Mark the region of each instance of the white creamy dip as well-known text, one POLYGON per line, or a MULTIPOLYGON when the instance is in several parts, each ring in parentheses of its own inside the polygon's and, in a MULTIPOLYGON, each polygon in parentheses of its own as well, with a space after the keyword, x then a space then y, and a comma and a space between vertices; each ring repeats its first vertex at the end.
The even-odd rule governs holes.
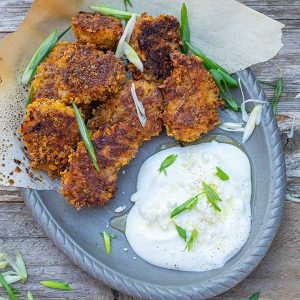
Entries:
POLYGON ((132 201, 136 203, 128 215, 126 227, 126 236, 133 250, 144 260, 154 265, 165 268, 186 271, 205 271, 221 267, 240 250, 248 238, 251 226, 251 211, 250 207, 251 191, 251 172, 249 160, 243 151, 231 144, 213 142, 183 147, 174 147, 157 153, 145 161, 140 170, 137 183, 137 192, 132 195, 132 201), (210 185, 223 201, 217 203, 222 212, 214 209, 208 201, 205 194, 199 195, 197 205, 192 209, 183 212, 171 219, 170 214, 177 207, 192 197, 203 192, 202 182, 210 185), (195 243, 189 252, 186 248, 186 241, 178 235, 175 224, 186 231, 188 240, 193 230, 197 229, 198 235, 195 243), (166 175, 158 171, 163 161, 171 154, 178 155, 173 164, 166 168, 166 175), (216 167, 220 168, 229 176, 229 180, 221 180, 216 174, 216 167))

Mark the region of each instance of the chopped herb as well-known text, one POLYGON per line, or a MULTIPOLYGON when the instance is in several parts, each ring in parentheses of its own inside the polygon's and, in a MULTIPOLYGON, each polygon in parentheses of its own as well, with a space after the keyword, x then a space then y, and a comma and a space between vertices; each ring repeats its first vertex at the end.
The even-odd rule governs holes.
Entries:
POLYGON ((105 248, 107 254, 110 254, 111 252, 111 235, 109 234, 105 231, 104 230, 101 234, 101 236, 102 236, 105 248))
POLYGON ((30 300, 34 300, 34 298, 31 292, 29 290, 27 294, 27 299, 30 300))
POLYGON ((226 108, 231 109, 235 111, 239 111, 241 109, 240 108, 235 98, 231 93, 229 89, 228 83, 227 82, 225 78, 224 80, 224 73, 222 73, 222 70, 218 69, 217 70, 213 69, 211 69, 210 72, 212 75, 220 92, 220 96, 223 98, 225 105, 226 108))
POLYGON ((253 294, 249 299, 250 300, 257 300, 259 298, 260 294, 261 293, 257 292, 253 294))
POLYGON ((199 57, 203 62, 204 67, 209 71, 212 70, 219 70, 227 84, 228 87, 238 87, 238 82, 234 79, 231 77, 230 73, 223 68, 219 65, 206 56, 203 52, 192 45, 188 42, 186 42, 187 45, 195 55, 199 57))
POLYGON ((219 196, 212 187, 204 182, 202 182, 203 191, 206 196, 208 201, 214 209, 220 212, 221 212, 221 210, 217 204, 217 202, 218 202, 222 201, 219 196))
MULTIPOLYGON (((117 18, 117 19, 128 20, 131 18, 134 13, 126 11, 117 10, 117 9, 110 8, 104 5, 93 5, 95 6, 90 6, 90 8, 101 13, 101 14, 117 18)), ((137 14, 137 16, 141 16, 139 15, 137 14)))
POLYGON ((72 103, 73 108, 75 113, 75 115, 80 133, 85 145, 86 149, 87 149, 91 159, 95 168, 98 172, 100 171, 93 145, 91 140, 89 132, 82 117, 80 112, 75 103, 72 103))
POLYGON ((18 298, 13 290, 10 286, 6 281, 2 274, 0 272, 0 283, 6 292, 9 298, 9 300, 18 300, 18 298))
POLYGON ((198 231, 195 229, 194 228, 189 239, 186 245, 185 250, 186 248, 189 252, 191 250, 195 243, 198 236, 198 231))
POLYGON ((186 241, 187 237, 186 231, 182 228, 179 226, 175 224, 178 235, 185 241, 186 241))
POLYGON ((68 285, 70 284, 66 283, 57 281, 48 280, 50 281, 41 281, 40 284, 49 288, 54 289, 67 291, 71 291, 73 289, 68 285))
MULTIPOLYGON (((109 234, 110 238, 117 238, 117 236, 113 234, 109 234)), ((103 238, 104 236, 103 232, 102 231, 100 234, 103 238)))
POLYGON ((216 174, 220 179, 224 181, 229 180, 229 178, 228 174, 225 173, 221 168, 217 167, 216 168, 217 172, 216 174))
POLYGON ((187 54, 189 49, 189 46, 186 44, 190 42, 190 33, 188 17, 187 9, 185 3, 183 3, 181 11, 181 20, 180 33, 183 44, 181 47, 181 49, 182 53, 187 54))
POLYGON ((143 64, 135 50, 125 41, 124 42, 123 49, 125 54, 127 58, 139 71, 143 72, 144 68, 143 69, 143 64))
POLYGON ((275 114, 277 109, 277 105, 281 96, 283 88, 283 80, 282 78, 277 81, 276 85, 272 99, 271 105, 272 107, 273 113, 275 114))
POLYGON ((67 29, 60 34, 58 34, 58 30, 56 29, 51 32, 48 36, 41 44, 34 54, 26 68, 22 76, 22 84, 26 85, 31 81, 35 74, 38 66, 44 59, 52 50, 58 41, 70 28, 69 26, 67 29))
POLYGON ((124 0, 125 10, 127 11, 128 10, 128 6, 132 7, 132 4, 130 0, 124 0))
POLYGON ((274 88, 276 87, 276 84, 269 82, 261 80, 257 80, 259 81, 259 83, 270 86, 274 88))
POLYGON ((192 209, 197 205, 198 201, 198 199, 199 195, 198 195, 191 198, 176 208, 172 211, 170 217, 171 219, 178 215, 179 214, 187 210, 191 210, 192 209))
POLYGON ((172 165, 175 161, 177 157, 177 155, 172 154, 170 155, 162 162, 160 167, 158 171, 159 171, 159 173, 163 172, 166 176, 167 175, 166 171, 166 167, 167 168, 172 165))

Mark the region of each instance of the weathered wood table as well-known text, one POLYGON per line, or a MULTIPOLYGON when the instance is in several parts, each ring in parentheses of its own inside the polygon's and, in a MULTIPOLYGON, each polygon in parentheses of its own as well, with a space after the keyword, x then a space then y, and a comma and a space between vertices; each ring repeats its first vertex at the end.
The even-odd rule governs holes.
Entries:
MULTIPOLYGON (((26 207, 17 189, 0 187, 0 240, 5 243, 16 245, 23 255, 28 268, 29 280, 27 285, 19 284, 15 286, 22 291, 31 290, 36 299, 84 299, 88 300, 107 299, 132 299, 121 294, 98 282, 75 266, 65 255, 60 252, 41 230, 26 207), (72 285, 73 291, 67 293, 48 289, 41 286, 38 281, 50 278, 66 281, 72 285)), ((243 3, 285 24, 283 39, 285 46, 273 60, 256 66, 253 68, 259 80, 272 81, 284 77, 284 92, 278 107, 277 119, 282 132, 282 138, 285 145, 285 149, 288 179, 288 192, 300 198, 300 99, 295 99, 296 95, 300 93, 300 0, 242 0, 243 3), (287 134, 291 126, 295 119, 295 133, 293 139, 288 139, 287 134)), ((270 299, 295 300, 300 298, 300 203, 286 202, 285 211, 279 232, 268 254, 256 270, 245 280, 230 291, 214 299, 246 299, 256 291, 261 291, 261 299, 270 299)), ((0 0, 0 39, 18 28, 31 4, 32 0, 0 0)), ((267 87, 266 92, 271 99, 272 90, 267 87)), ((67 5, 71 5, 72 1, 65 1, 67 5)))

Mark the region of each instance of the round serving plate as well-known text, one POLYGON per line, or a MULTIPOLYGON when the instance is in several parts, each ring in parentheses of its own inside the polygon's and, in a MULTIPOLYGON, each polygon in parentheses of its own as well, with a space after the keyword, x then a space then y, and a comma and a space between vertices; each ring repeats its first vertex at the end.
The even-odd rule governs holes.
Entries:
MULTIPOLYGON (((124 234, 110 227, 106 229, 111 218, 118 214, 113 210, 122 205, 126 205, 128 210, 133 204, 130 200, 131 195, 136 191, 136 181, 139 169, 143 162, 150 156, 154 154, 160 145, 174 141, 168 137, 164 133, 143 145, 135 158, 120 173, 118 183, 118 190, 114 198, 105 207, 95 207, 78 211, 66 202, 57 191, 41 191, 25 189, 20 189, 23 198, 42 228, 58 247, 81 268, 106 284, 126 294, 145 299, 206 299, 221 294, 234 286, 245 278, 260 262, 269 248, 278 228, 283 209, 286 177, 283 149, 279 131, 270 107, 264 105, 262 123, 256 128, 251 138, 243 147, 250 159, 252 170, 252 184, 253 190, 251 203, 252 213, 252 226, 249 239, 239 253, 226 263, 222 268, 205 272, 183 272, 156 267, 137 257, 130 247, 124 234), (111 255, 106 255, 99 233, 104 229, 119 236, 112 241, 112 251, 111 255), (122 249, 128 247, 128 252, 122 249)), ((235 75, 240 78, 246 97, 265 101, 266 97, 251 70, 247 69, 235 75)), ((218 127, 208 135, 224 135, 239 143, 241 139, 241 133, 232 133, 221 131, 218 127)), ((220 111, 222 121, 227 121, 236 116, 237 121, 241 120, 241 114, 237 113, 233 116, 224 111, 220 111)), ((236 96, 241 102, 241 94, 237 89, 236 96)))

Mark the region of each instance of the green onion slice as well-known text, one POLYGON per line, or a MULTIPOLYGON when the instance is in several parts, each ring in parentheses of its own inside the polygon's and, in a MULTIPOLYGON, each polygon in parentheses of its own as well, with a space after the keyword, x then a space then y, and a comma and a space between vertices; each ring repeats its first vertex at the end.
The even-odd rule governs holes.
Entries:
POLYGON ((216 174, 221 180, 225 181, 229 180, 229 178, 228 174, 224 172, 221 168, 217 167, 216 168, 217 172, 216 174))
POLYGON ((240 109, 239 104, 238 106, 237 101, 231 93, 228 86, 227 81, 224 79, 222 71, 218 69, 218 70, 211 69, 210 72, 212 75, 216 83, 216 84, 220 91, 220 95, 223 99, 225 103, 225 107, 229 109, 231 109, 235 111, 239 111, 240 109))
POLYGON ((158 173, 162 173, 162 172, 166 175, 167 175, 166 170, 166 169, 174 163, 177 157, 177 155, 173 154, 170 155, 162 162, 158 171, 160 172, 158 173))
POLYGON ((260 294, 261 293, 258 292, 254 293, 250 298, 249 296, 249 300, 257 300, 259 298, 260 294))
POLYGON ((282 78, 277 81, 276 85, 272 99, 272 100, 271 104, 273 113, 275 114, 277 110, 277 105, 280 99, 283 89, 283 80, 282 78))
POLYGON ((195 229, 194 228, 189 239, 186 245, 185 250, 186 248, 189 252, 191 250, 195 243, 197 239, 198 235, 198 231, 195 229))
POLYGON ((192 45, 188 42, 186 42, 187 46, 191 49, 191 51, 203 61, 203 64, 206 69, 210 71, 211 69, 216 70, 220 70, 220 73, 224 76, 224 80, 226 80, 228 87, 238 87, 238 82, 234 79, 231 76, 229 72, 219 65, 206 56, 201 50, 192 45))
POLYGON ((26 85, 31 81, 35 74, 38 66, 44 59, 52 50, 60 38, 62 38, 65 33, 71 28, 69 27, 60 34, 58 34, 58 30, 56 29, 51 32, 48 36, 41 44, 34 54, 26 68, 22 76, 22 84, 26 85))
POLYGON ((203 191, 206 196, 206 197, 208 201, 211 205, 216 211, 221 212, 221 210, 217 204, 217 202, 218 202, 222 201, 219 196, 212 187, 204 182, 202 182, 203 191))
POLYGON ((109 234, 105 231, 104 230, 101 234, 101 235, 103 238, 103 240, 105 248, 107 254, 110 254, 111 252, 111 235, 109 234))
POLYGON ((123 49, 125 54, 127 58, 138 70, 142 72, 144 71, 143 64, 135 50, 125 41, 124 40, 123 49))
POLYGON ((191 198, 176 208, 171 212, 170 217, 171 219, 178 215, 179 214, 187 210, 191 210, 191 209, 195 208, 195 207, 198 203, 198 199, 199 195, 198 195, 191 198))
POLYGON ((72 289, 69 285, 68 283, 64 283, 64 282, 48 280, 49 281, 41 281, 40 284, 49 288, 54 289, 67 291, 71 291, 72 289))
POLYGON ((6 292, 9 298, 9 300, 18 300, 18 298, 13 290, 10 286, 6 281, 2 274, 0 272, 0 283, 6 292))
POLYGON ((185 241, 186 241, 187 237, 187 235, 186 230, 175 224, 178 235, 185 241))
POLYGON ((29 290, 27 294, 27 299, 30 300, 34 300, 34 298, 31 292, 29 290))
MULTIPOLYGON (((129 20, 132 16, 134 14, 133 12, 117 10, 117 9, 110 8, 104 5, 100 4, 98 5, 96 5, 90 6, 90 8, 96 11, 101 13, 101 14, 117 18, 118 19, 125 20, 129 20)), ((139 15, 137 14, 137 16, 141 16, 139 15)))
POLYGON ((75 115, 80 133, 83 140, 86 148, 90 156, 92 161, 95 168, 98 172, 100 171, 96 156, 95 152, 90 136, 89 132, 83 119, 80 112, 75 103, 72 103, 73 108, 75 113, 75 115))
POLYGON ((181 11, 181 22, 180 31, 181 39, 183 42, 183 46, 182 44, 181 49, 182 53, 187 54, 189 49, 189 46, 186 44, 190 42, 190 31, 188 17, 187 9, 185 3, 183 3, 181 11))

